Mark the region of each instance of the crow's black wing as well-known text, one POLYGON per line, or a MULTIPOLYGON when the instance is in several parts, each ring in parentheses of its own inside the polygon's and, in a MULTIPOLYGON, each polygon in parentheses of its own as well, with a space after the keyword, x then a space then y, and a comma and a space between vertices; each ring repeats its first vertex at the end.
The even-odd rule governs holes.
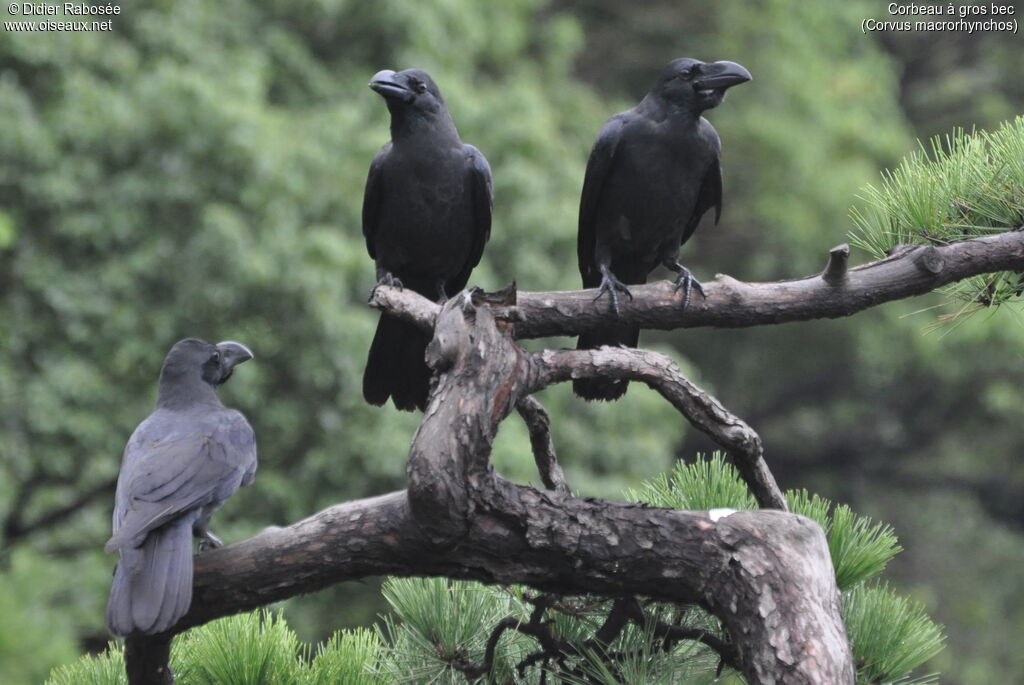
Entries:
POLYGON ((465 287, 472 269, 476 267, 481 259, 484 247, 490 236, 493 204, 493 187, 491 170, 485 157, 477 148, 469 144, 464 144, 463 148, 466 154, 467 174, 467 181, 472 207, 473 226, 470 228, 473 239, 466 262, 456 277, 448 284, 448 295, 452 295, 465 287))
POLYGON ((602 128, 594 144, 588 160, 581 197, 579 216, 577 249, 579 270, 585 287, 596 287, 602 281, 595 260, 597 210, 602 190, 614 162, 615 151, 621 139, 621 133, 626 120, 626 112, 614 116, 608 120, 602 128))
POLYGON ((242 413, 225 409, 214 413, 197 416, 187 413, 180 415, 157 411, 138 427, 126 447, 118 484, 114 517, 114 534, 104 547, 107 552, 140 542, 137 538, 194 508, 224 500, 241 485, 252 481, 256 467, 256 449, 254 433, 242 413))
POLYGON ((381 149, 373 159, 367 178, 364 194, 362 212, 362 228, 368 251, 371 258, 376 259, 376 232, 378 227, 380 207, 383 197, 383 191, 382 166, 392 147, 390 140, 381 149))
POLYGON ((680 244, 686 243, 696 229, 703 215, 711 208, 715 208, 714 224, 717 224, 722 210, 722 175, 720 163, 720 145, 712 163, 707 170, 703 178, 697 200, 682 237, 680 244))

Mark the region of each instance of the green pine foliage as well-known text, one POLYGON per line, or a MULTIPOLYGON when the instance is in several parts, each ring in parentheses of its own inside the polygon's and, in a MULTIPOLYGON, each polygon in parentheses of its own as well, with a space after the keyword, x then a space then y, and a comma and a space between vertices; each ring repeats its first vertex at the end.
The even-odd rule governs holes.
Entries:
MULTIPOLYGON (((377 633, 367 628, 339 631, 313 651, 298 641, 281 613, 260 610, 217 620, 189 631, 174 640, 171 661, 178 685, 385 685, 394 681, 378 673, 377 664, 382 655, 382 645, 377 633)), ((111 642, 102 654, 82 656, 78 661, 54 669, 45 685, 126 685, 123 643, 111 642)))
MULTIPOLYGON (((568 674, 563 679, 572 685, 620 685, 624 683, 643 683, 647 685, 673 685, 679 683, 697 685, 732 682, 729 675, 722 681, 714 675, 718 665, 718 657, 700 643, 689 641, 678 642, 667 652, 662 649, 661 643, 655 636, 652 622, 642 628, 631 625, 627 626, 619 637, 609 646, 610 650, 622 654, 623 658, 611 666, 595 649, 586 650, 587 658, 581 661, 579 675, 568 674)), ((688 626, 690 620, 699 612, 691 611, 686 618, 688 626)), ((671 621, 671 616, 664 615, 656 617, 663 621, 671 621)))
POLYGON ((318 645, 314 657, 309 665, 305 685, 386 685, 389 681, 376 669, 383 644, 377 632, 368 628, 357 628, 352 630, 338 631, 325 643, 318 645))
MULTIPOLYGON (((395 614, 385 617, 382 639, 389 641, 380 670, 388 683, 466 683, 457 666, 482 662, 487 641, 497 623, 511 614, 526 620, 529 610, 512 593, 473 582, 455 582, 442 578, 391 578, 384 584, 382 591, 395 614)), ((514 677, 514 665, 524 657, 531 643, 514 631, 507 631, 499 642, 495 657, 493 672, 499 683, 514 677)))
MULTIPOLYGON (((958 129, 951 135, 931 139, 930 146, 908 156, 893 170, 884 172, 880 185, 868 184, 860 193, 861 203, 850 210, 855 227, 851 242, 880 258, 894 247, 903 244, 944 245, 978 236, 1016 229, 1024 225, 1024 117, 1019 116, 993 132, 982 131, 970 133, 958 129)), ((979 276, 949 286, 945 292, 966 303, 961 314, 1019 299, 1021 292, 1020 274, 1006 272, 979 276)))
MULTIPOLYGON (((785 493, 791 510, 816 521, 825 531, 839 589, 844 591, 847 607, 845 618, 858 667, 858 680, 863 683, 888 682, 903 677, 939 652, 943 643, 942 631, 920 608, 885 587, 865 586, 865 582, 880 575, 889 561, 902 550, 891 526, 856 514, 847 505, 835 505, 828 500, 802 490, 785 493)), ((628 492, 628 498, 657 506, 696 509, 730 508, 753 509, 757 507, 734 467, 726 462, 720 452, 708 459, 699 459, 690 465, 680 461, 672 471, 647 482, 637 490, 628 492)))
POLYGON ((891 526, 883 523, 873 523, 870 518, 857 515, 846 505, 833 506, 831 502, 816 495, 810 497, 805 490, 786 492, 791 510, 815 520, 825 530, 839 588, 845 590, 881 573, 890 559, 902 550, 891 526))
POLYGON ((731 465, 725 462, 722 453, 716 451, 710 459, 699 458, 691 464, 677 462, 675 468, 646 481, 637 489, 629 489, 626 493, 627 499, 644 502, 655 506, 691 510, 704 510, 720 508, 730 508, 739 510, 757 508, 756 501, 731 465))
POLYGON ((172 661, 180 685, 302 685, 303 679, 297 668, 300 643, 279 612, 258 611, 227 617, 207 624, 176 639, 173 646, 172 661))
POLYGON ((108 646, 107 650, 97 655, 86 655, 73 662, 59 667, 54 670, 46 681, 44 685, 127 685, 127 678, 125 670, 123 645, 112 642, 108 646))
MULTIPOLYGON (((844 594, 844 615, 858 670, 858 680, 863 683, 898 682, 921 664, 936 655, 943 647, 944 638, 941 629, 926 615, 922 606, 895 593, 885 583, 869 585, 862 585, 844 594)), ((934 682, 926 678, 912 681, 917 683, 934 682)))
MULTIPOLYGON (((791 491, 785 494, 792 510, 816 521, 826 532, 839 587, 844 590, 880 573, 890 559, 902 550, 890 525, 873 522, 869 518, 856 515, 845 505, 833 506, 831 502, 816 495, 811 496, 805 491, 791 491)), ((672 471, 645 482, 639 489, 627 491, 627 498, 657 506, 695 510, 704 510, 720 508, 756 509, 756 502, 732 465, 728 464, 717 451, 710 459, 700 458, 690 464, 679 462, 672 471)))

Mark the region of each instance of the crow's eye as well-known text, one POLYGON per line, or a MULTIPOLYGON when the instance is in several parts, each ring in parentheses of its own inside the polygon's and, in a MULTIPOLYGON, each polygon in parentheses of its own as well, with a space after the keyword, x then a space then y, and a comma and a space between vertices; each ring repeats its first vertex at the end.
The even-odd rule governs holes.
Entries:
POLYGON ((211 361, 215 363, 219 363, 220 361, 221 356, 219 352, 215 351, 211 357, 211 361))
POLYGON ((414 78, 411 78, 409 82, 410 87, 417 93, 422 93, 426 91, 426 86, 424 82, 414 78))
POLYGON ((690 78, 692 72, 692 68, 686 68, 677 74, 677 78, 686 79, 690 78))

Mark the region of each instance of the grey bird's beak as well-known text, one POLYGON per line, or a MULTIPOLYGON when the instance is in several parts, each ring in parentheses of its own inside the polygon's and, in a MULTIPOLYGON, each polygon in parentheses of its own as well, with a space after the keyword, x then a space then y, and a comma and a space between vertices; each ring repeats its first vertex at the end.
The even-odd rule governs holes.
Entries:
POLYGON ((407 87, 396 80, 396 72, 392 70, 383 70, 376 73, 372 78, 369 84, 370 88, 382 96, 387 99, 396 99, 407 102, 414 98, 414 94, 407 87))
POLYGON ((221 356, 221 366, 229 375, 231 370, 235 366, 253 358, 254 356, 250 349, 246 346, 240 343, 232 341, 225 341, 217 344, 216 347, 221 356))
POLYGON ((701 70, 699 77, 693 81, 693 85, 696 90, 723 90, 750 81, 752 77, 748 70, 736 63, 728 61, 719 61, 705 65, 701 70))

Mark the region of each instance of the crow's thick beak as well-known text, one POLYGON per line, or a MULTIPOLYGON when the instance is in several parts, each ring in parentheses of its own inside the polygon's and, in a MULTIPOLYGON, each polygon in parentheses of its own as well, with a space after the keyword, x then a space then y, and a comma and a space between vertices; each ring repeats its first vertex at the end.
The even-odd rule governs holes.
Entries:
POLYGON ((752 77, 748 70, 736 63, 728 61, 718 61, 704 65, 700 72, 700 76, 693 81, 693 85, 696 90, 724 90, 730 87, 750 81, 752 77))
POLYGON ((221 366, 230 376, 230 371, 237 365, 254 358, 254 355, 248 347, 240 343, 232 341, 225 341, 217 344, 216 347, 221 356, 221 366))
POLYGON ((369 84, 370 88, 385 98, 394 99, 398 99, 406 102, 412 99, 414 95, 406 86, 402 84, 395 78, 396 72, 392 70, 383 70, 376 73, 372 78, 369 84))

